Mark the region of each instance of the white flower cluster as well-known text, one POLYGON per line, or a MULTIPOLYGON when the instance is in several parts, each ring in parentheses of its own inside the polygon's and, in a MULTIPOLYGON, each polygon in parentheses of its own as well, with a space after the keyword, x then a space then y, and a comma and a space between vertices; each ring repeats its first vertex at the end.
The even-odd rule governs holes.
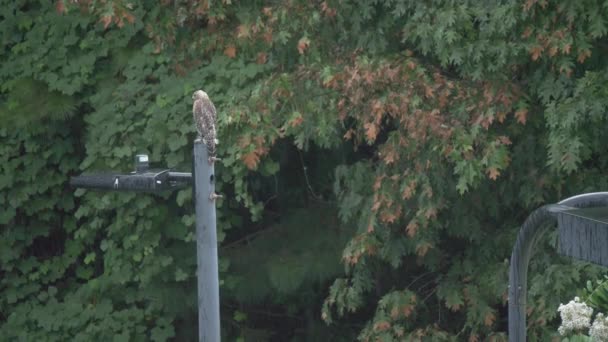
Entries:
POLYGON ((604 342, 608 341, 608 318, 603 315, 602 313, 598 313, 589 331, 589 335, 593 341, 604 342))
POLYGON ((565 335, 569 333, 589 328, 593 309, 588 306, 583 302, 580 302, 579 297, 575 297, 573 301, 571 301, 567 304, 560 304, 558 311, 560 313, 562 324, 558 329, 558 331, 561 335, 565 335))

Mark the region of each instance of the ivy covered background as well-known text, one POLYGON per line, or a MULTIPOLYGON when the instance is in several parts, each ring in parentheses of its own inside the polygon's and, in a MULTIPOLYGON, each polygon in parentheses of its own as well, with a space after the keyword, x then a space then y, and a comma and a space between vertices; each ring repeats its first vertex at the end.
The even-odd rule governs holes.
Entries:
MULTIPOLYGON (((603 1, 498 1, 328 0, 324 1, 150 0, 0 0, 0 340, 87 341, 195 340, 197 335, 195 234, 191 189, 160 195, 71 190, 68 177, 85 172, 109 170, 130 171, 135 153, 149 153, 153 165, 189 171, 195 132, 191 117, 191 93, 204 88, 218 107, 221 163, 217 165, 218 189, 226 197, 218 203, 222 330, 225 340, 258 341, 462 341, 506 341, 508 258, 519 226, 534 208, 578 193, 605 190, 608 184, 607 124, 608 90, 607 40, 608 8, 603 1)), ((530 271, 528 322, 530 341, 545 341, 556 335, 558 303, 568 301, 586 281, 601 276, 603 270, 556 256, 556 234, 550 234, 533 259, 530 271)))

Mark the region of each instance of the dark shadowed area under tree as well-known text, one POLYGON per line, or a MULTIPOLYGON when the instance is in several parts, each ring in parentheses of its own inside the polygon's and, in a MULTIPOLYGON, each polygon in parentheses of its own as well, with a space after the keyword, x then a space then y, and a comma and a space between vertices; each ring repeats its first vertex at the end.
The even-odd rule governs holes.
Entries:
MULTIPOLYGON (((603 1, 497 1, 329 0, 325 1, 89 0, 0 0, 0 341, 189 341, 197 339, 195 230, 191 189, 160 195, 73 190, 67 185, 71 175, 100 170, 130 171, 134 154, 150 154, 151 164, 190 171, 195 133, 191 112, 193 90, 205 89, 218 109, 217 191, 225 195, 218 203, 222 337, 228 341, 506 341, 508 260, 518 227, 534 208, 574 194, 608 189, 607 113, 608 101, 608 8, 603 1)), ((598 268, 557 257, 555 234, 544 241, 530 268, 528 333, 530 341, 545 341, 557 336, 559 303, 569 300, 585 281, 602 275, 598 268)))

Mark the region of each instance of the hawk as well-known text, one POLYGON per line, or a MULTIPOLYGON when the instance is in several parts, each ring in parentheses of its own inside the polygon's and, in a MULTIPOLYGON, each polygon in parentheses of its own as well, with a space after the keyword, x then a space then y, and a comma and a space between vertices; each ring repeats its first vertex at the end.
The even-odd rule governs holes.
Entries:
POLYGON ((194 100, 193 105, 193 117, 198 134, 198 138, 194 141, 201 141, 206 145, 211 165, 216 158, 216 145, 218 141, 216 138, 216 108, 209 98, 206 92, 198 90, 193 93, 192 98, 194 100))

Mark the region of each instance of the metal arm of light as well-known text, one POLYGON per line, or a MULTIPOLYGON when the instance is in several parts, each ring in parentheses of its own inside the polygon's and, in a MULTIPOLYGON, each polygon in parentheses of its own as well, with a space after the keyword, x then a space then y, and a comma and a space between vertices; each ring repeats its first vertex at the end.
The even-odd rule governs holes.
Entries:
POLYGON ((536 210, 527 218, 519 232, 511 256, 509 275, 509 288, 508 292, 509 298, 509 342, 526 342, 526 307, 527 285, 527 275, 528 265, 534 250, 534 246, 547 230, 550 225, 555 223, 557 219, 557 214, 565 210, 575 208, 584 208, 608 205, 608 192, 600 192, 574 196, 562 201, 557 204, 547 205, 536 210))

